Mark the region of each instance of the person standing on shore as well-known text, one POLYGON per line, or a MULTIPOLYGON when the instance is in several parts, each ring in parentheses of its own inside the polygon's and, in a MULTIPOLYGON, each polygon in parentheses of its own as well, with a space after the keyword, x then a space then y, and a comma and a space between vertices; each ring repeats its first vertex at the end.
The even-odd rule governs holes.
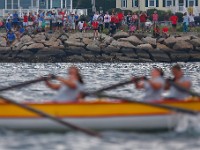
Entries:
POLYGON ((188 31, 189 22, 189 18, 186 12, 185 11, 183 18, 183 32, 187 33, 188 31))
POLYGON ((147 20, 147 18, 148 18, 146 13, 144 12, 142 12, 140 16, 140 27, 143 32, 145 31, 145 24, 147 20))
POLYGON ((195 27, 195 23, 194 16, 191 12, 189 15, 189 24, 190 30, 195 27))
POLYGON ((109 29, 111 20, 111 16, 109 15, 108 11, 107 11, 104 17, 105 28, 108 29, 109 29))
POLYGON ((174 13, 170 18, 170 19, 172 26, 172 32, 175 33, 176 31, 177 24, 178 20, 178 18, 174 13))
POLYGON ((99 24, 97 20, 93 20, 92 24, 93 32, 94 32, 93 35, 94 40, 98 39, 98 32, 99 24))

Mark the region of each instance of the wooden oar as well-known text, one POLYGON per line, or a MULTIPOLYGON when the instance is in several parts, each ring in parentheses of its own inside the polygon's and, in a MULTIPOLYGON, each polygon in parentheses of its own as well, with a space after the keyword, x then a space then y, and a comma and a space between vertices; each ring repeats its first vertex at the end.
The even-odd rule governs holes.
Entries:
POLYGON ((104 87, 92 92, 85 93, 85 95, 95 95, 99 93, 103 93, 102 92, 114 89, 118 88, 118 87, 133 83, 137 81, 143 77, 134 77, 128 80, 117 83, 106 87, 104 87))
POLYGON ((102 136, 98 133, 91 130, 80 127, 70 123, 62 120, 56 117, 46 113, 42 111, 29 106, 15 101, 4 97, 2 96, 0 96, 1 99, 7 102, 11 103, 20 107, 36 114, 42 117, 47 118, 56 122, 66 127, 69 127, 73 129, 78 130, 87 134, 90 135, 98 137, 100 137, 102 136))
POLYGON ((198 115, 199 113, 200 112, 188 109, 178 107, 166 105, 164 104, 155 103, 149 102, 139 101, 129 98, 125 97, 121 97, 112 95, 102 94, 97 94, 98 97, 104 97, 114 99, 118 99, 123 101, 127 101, 128 102, 141 104, 151 106, 160 108, 173 111, 178 112, 189 114, 194 115, 198 115))
POLYGON ((53 76, 51 77, 41 77, 37 79, 32 80, 23 82, 24 83, 21 83, 7 87, 1 88, 0 91, 1 92, 13 89, 18 88, 19 88, 32 84, 47 80, 53 79, 55 77, 53 76))
POLYGON ((169 81, 169 82, 171 85, 172 86, 176 88, 176 89, 180 91, 185 92, 193 96, 200 97, 200 94, 193 91, 185 88, 179 85, 172 81, 169 81))

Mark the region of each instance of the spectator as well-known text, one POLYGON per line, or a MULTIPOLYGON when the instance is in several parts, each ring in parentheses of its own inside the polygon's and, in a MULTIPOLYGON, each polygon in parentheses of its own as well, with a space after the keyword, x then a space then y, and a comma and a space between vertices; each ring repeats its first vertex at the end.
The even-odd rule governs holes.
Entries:
POLYGON ((6 23, 10 21, 7 21, 12 19, 12 14, 11 16, 10 12, 8 12, 8 17, 7 15, 6 23))
POLYGON ((103 30, 103 26, 104 20, 103 21, 104 17, 103 14, 99 14, 101 15, 98 17, 99 28, 98 26, 98 31, 100 34, 103 30))
POLYGON ((109 33, 111 37, 112 36, 116 33, 116 30, 117 28, 115 23, 111 22, 110 27, 109 33))
POLYGON ((94 37, 93 35, 94 39, 94 40, 98 39, 98 28, 99 24, 97 20, 95 20, 92 22, 92 26, 94 31, 94 37))
POLYGON ((114 19, 115 22, 114 23, 116 24, 116 28, 119 29, 120 25, 120 22, 117 11, 115 14, 115 21, 114 19))
POLYGON ((44 22, 44 11, 41 11, 39 14, 39 27, 42 27, 42 23, 44 22))
POLYGON ((84 22, 85 21, 79 21, 78 24, 78 28, 80 32, 83 32, 84 22))
POLYGON ((16 37, 13 31, 11 30, 9 30, 7 34, 7 42, 8 46, 12 46, 10 45, 15 41, 16 37))
POLYGON ((153 20, 153 24, 156 26, 157 25, 159 16, 158 17, 157 11, 154 11, 153 15, 152 16, 153 20))
POLYGON ((145 29, 145 23, 147 20, 147 14, 144 12, 142 12, 140 16, 140 27, 142 30, 143 32, 145 29))
POLYGON ((7 32, 11 30, 12 30, 12 26, 11 21, 10 19, 6 20, 8 21, 6 24, 6 28, 7 32))
POLYGON ((131 11, 130 13, 129 11, 126 17, 126 21, 128 26, 130 26, 132 21, 131 11))
POLYGON ((75 20, 75 25, 77 28, 79 21, 79 16, 76 11, 74 16, 75 20))
POLYGON ((53 31, 56 31, 57 25, 56 14, 54 12, 51 16, 52 24, 53 31))
POLYGON ((62 15, 60 13, 56 16, 57 24, 57 30, 61 31, 61 30, 63 26, 62 15))
POLYGON ((15 30, 16 30, 19 20, 19 18, 16 10, 13 15, 13 20, 12 21, 14 29, 15 30))
POLYGON ((99 12, 97 11, 94 15, 92 21, 97 21, 99 17, 99 12))
POLYGON ((134 24, 137 28, 138 26, 138 14, 137 16, 136 12, 134 12, 131 19, 133 26, 134 24))
POLYGON ((51 18, 49 14, 49 12, 47 12, 44 19, 45 21, 45 32, 49 32, 50 30, 50 22, 51 18))
POLYGON ((178 20, 178 18, 174 13, 170 18, 170 19, 172 26, 172 32, 175 33, 176 31, 177 24, 178 20))
POLYGON ((169 28, 166 26, 165 25, 162 29, 162 37, 165 38, 169 37, 169 32, 168 34, 169 28))
POLYGON ((191 12, 189 15, 189 23, 190 29, 193 27, 195 27, 195 23, 194 16, 191 12))
POLYGON ((74 13, 71 13, 71 14, 68 19, 69 24, 70 28, 70 29, 73 33, 75 30, 75 18, 74 13))
POLYGON ((154 25, 153 32, 153 37, 155 38, 159 38, 160 36, 160 29, 158 25, 154 25))
POLYGON ((185 12, 183 16, 183 32, 188 32, 189 18, 186 12, 185 12))
POLYGON ((109 15, 108 11, 107 11, 104 17, 105 28, 108 29, 109 29, 110 24, 111 20, 111 16, 109 15))
POLYGON ((26 27, 28 26, 28 17, 26 12, 23 17, 23 26, 26 27))
POLYGON ((117 22, 118 26, 117 24, 119 30, 120 27, 121 28, 124 23, 123 24, 124 20, 124 11, 117 13, 118 23, 117 22))

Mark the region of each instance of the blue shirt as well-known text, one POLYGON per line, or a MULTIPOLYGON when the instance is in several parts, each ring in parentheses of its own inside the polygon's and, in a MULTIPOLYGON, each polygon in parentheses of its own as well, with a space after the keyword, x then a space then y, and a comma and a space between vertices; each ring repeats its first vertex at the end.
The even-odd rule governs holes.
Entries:
POLYGON ((20 28, 19 31, 20 33, 24 33, 25 31, 25 29, 24 28, 20 28))
POLYGON ((7 22, 6 24, 6 28, 8 31, 11 30, 12 27, 10 22, 7 22))
POLYGON ((39 21, 44 21, 44 13, 40 13, 39 17, 39 21))
POLYGON ((12 42, 13 41, 15 40, 15 34, 13 33, 8 33, 7 35, 7 39, 12 42))
POLYGON ((183 16, 183 23, 186 23, 186 25, 189 25, 189 17, 187 16, 183 16))
POLYGON ((13 15, 13 22, 18 22, 18 14, 16 13, 14 14, 13 15))

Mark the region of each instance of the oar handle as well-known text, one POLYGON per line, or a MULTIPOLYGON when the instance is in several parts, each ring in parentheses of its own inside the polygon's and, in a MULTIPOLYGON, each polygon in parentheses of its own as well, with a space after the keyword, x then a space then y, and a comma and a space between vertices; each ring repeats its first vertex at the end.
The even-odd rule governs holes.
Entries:
POLYGON ((25 82, 10 86, 9 87, 1 88, 0 91, 1 92, 13 89, 18 88, 19 88, 32 84, 37 83, 43 81, 54 79, 57 77, 54 75, 50 75, 48 76, 40 77, 40 78, 28 81, 25 81, 25 82))

